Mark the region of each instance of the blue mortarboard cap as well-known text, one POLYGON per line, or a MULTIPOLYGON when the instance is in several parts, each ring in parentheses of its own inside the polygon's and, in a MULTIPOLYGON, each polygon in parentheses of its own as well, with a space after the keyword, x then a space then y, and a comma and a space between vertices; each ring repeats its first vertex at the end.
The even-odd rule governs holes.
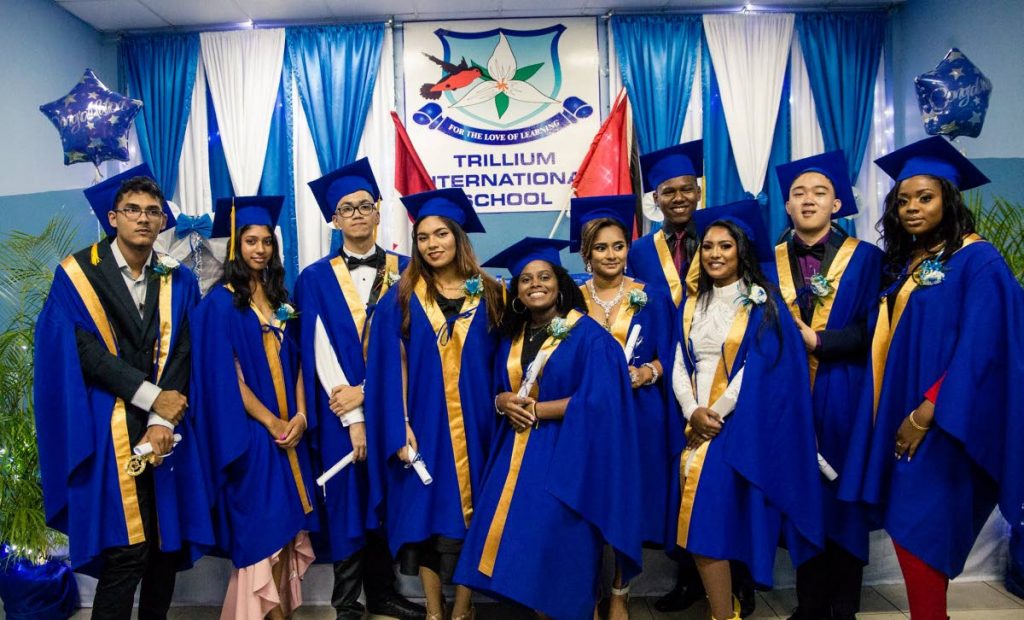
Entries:
POLYGON ((570 215, 570 251, 576 252, 581 248, 582 231, 586 223, 600 218, 610 218, 620 223, 626 230, 626 237, 627 243, 632 237, 635 217, 636 197, 631 194, 619 195, 574 198, 571 200, 570 215))
POLYGON ((751 243, 757 256, 758 262, 774 262, 774 252, 762 214, 762 208, 756 200, 749 199, 714 207, 694 211, 692 218, 697 230, 698 238, 702 239, 707 228, 717 221, 726 220, 735 224, 744 231, 751 243))
POLYGON ((504 268, 509 270, 513 278, 517 277, 528 264, 535 260, 542 260, 557 266, 561 266, 559 251, 570 244, 567 240, 530 237, 526 237, 505 249, 484 263, 484 267, 504 268))
POLYGON ((852 185, 849 180, 847 162, 843 151, 836 150, 782 164, 776 167, 776 171, 779 181, 783 200, 788 200, 790 191, 797 178, 806 172, 817 172, 828 178, 831 182, 837 199, 841 200, 841 207, 837 212, 832 214, 832 219, 854 216, 857 212, 857 207, 852 185))
POLYGON ((283 208, 284 196, 242 196, 232 198, 221 198, 216 201, 212 237, 231 237, 233 233, 231 219, 232 206, 235 209, 234 230, 239 230, 245 226, 256 225, 268 226, 271 230, 276 229, 278 218, 283 208))
MULTIPOLYGON (((116 230, 108 221, 108 212, 116 207, 115 198, 124 182, 136 177, 147 177, 156 180, 147 163, 143 163, 126 171, 106 179, 97 184, 85 189, 83 193, 90 204, 95 215, 107 235, 111 237, 116 236, 116 230)), ((162 207, 167 219, 164 229, 175 226, 176 221, 166 201, 164 201, 162 207)))
POLYGON ((417 221, 428 216, 436 216, 448 218, 458 223, 465 233, 483 233, 485 230, 477 215, 472 203, 463 190, 459 188, 447 188, 409 195, 400 199, 413 219, 417 221))
POLYGON ((308 183, 311 190, 325 218, 329 223, 332 219, 338 203, 342 197, 360 190, 368 191, 374 201, 380 200, 380 191, 367 158, 363 158, 336 170, 308 183))
POLYGON ((960 190, 965 191, 991 182, 973 163, 964 156, 949 142, 941 136, 933 136, 908 145, 874 161, 887 175, 898 182, 914 176, 928 175, 948 180, 960 190))
POLYGON ((703 140, 695 140, 642 155, 640 159, 643 175, 644 193, 654 191, 663 181, 682 176, 690 176, 699 177, 703 176, 703 140))

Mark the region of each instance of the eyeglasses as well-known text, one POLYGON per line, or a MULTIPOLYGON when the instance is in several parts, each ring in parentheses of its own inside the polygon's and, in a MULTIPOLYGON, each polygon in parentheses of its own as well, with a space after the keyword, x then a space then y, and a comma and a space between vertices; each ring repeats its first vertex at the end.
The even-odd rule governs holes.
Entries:
POLYGON ((143 209, 134 205, 130 205, 120 209, 115 209, 115 212, 121 213, 130 221, 137 221, 144 213, 148 219, 157 219, 163 216, 164 214, 162 209, 156 207, 143 209))
POLYGON ((352 218, 358 210, 360 215, 367 216, 371 214, 375 209, 375 205, 370 202, 365 202, 355 205, 345 204, 336 209, 336 214, 340 215, 343 218, 352 218))

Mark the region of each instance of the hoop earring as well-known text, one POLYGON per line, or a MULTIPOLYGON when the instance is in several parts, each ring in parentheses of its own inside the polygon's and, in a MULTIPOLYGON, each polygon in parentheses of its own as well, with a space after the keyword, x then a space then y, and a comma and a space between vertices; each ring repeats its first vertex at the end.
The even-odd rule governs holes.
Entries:
POLYGON ((563 306, 564 304, 564 298, 563 293, 559 290, 558 297, 558 306, 563 306))
POLYGON ((516 296, 515 298, 514 296, 510 305, 513 312, 517 314, 522 314, 526 312, 526 308, 522 301, 516 296), (520 310, 516 308, 515 303, 516 301, 520 301, 520 304, 523 308, 520 310))

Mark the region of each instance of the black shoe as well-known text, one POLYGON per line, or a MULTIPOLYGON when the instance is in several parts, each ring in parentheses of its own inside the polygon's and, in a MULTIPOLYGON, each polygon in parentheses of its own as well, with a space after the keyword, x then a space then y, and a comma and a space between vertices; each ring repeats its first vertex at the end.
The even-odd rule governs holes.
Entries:
POLYGON ((746 618, 754 613, 756 606, 757 598, 752 584, 742 584, 735 589, 734 594, 739 602, 741 618, 746 618))
POLYGON ((677 612, 686 610, 699 600, 703 599, 705 592, 701 586, 694 584, 678 584, 675 588, 662 597, 657 600, 654 605, 659 612, 677 612))
POLYGON ((826 611, 817 611, 810 609, 801 607, 797 607, 788 619, 789 620, 831 620, 832 617, 830 613, 826 611))
POLYGON ((379 615, 388 616, 402 620, 422 620, 426 618, 426 610, 424 606, 412 602, 398 594, 394 593, 382 598, 371 601, 367 600, 367 610, 370 615, 379 615))

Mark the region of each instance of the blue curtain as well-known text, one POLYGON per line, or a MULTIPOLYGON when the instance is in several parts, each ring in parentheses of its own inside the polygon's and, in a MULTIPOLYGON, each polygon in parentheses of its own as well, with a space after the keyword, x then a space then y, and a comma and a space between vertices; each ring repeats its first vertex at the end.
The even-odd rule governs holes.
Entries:
POLYGON ((119 45, 119 64, 130 96, 141 99, 144 105, 136 120, 136 128, 142 157, 150 166, 159 184, 168 196, 174 195, 178 177, 178 169, 190 108, 199 51, 199 35, 195 33, 184 35, 165 35, 123 38, 119 45))
POLYGON ((638 15, 613 16, 611 21, 617 56, 624 84, 633 107, 634 123, 640 150, 645 153, 675 145, 680 139, 697 63, 697 50, 701 40, 702 22, 700 15, 646 16, 638 15))
POLYGON ((886 17, 885 13, 874 12, 870 13, 806 13, 796 15, 796 25, 821 128, 826 150, 842 149, 848 158, 850 179, 855 183, 857 179, 871 130, 875 80, 885 35, 886 17))
POLYGON ((272 118, 265 162, 259 191, 260 195, 283 195, 285 199, 279 221, 282 238, 282 251, 286 285, 290 291, 299 272, 297 232, 295 201, 295 185, 292 101, 291 74, 289 70, 289 60, 286 54, 283 67, 282 78, 272 118))

